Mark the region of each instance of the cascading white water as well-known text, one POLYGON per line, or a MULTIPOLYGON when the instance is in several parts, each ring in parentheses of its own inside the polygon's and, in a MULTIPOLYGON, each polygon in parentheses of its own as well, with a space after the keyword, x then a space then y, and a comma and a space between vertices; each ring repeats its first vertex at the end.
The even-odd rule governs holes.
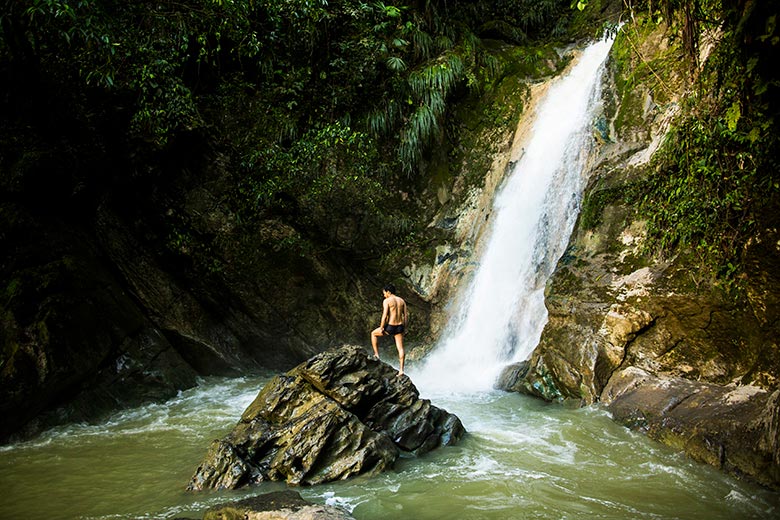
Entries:
POLYGON ((461 309, 451 323, 440 344, 419 370, 413 372, 413 380, 425 392, 451 391, 478 391, 492 388, 502 367, 509 363, 526 359, 536 346, 547 318, 543 292, 545 284, 565 248, 576 218, 585 182, 585 165, 592 142, 592 120, 600 95, 600 78, 612 41, 602 40, 587 47, 569 73, 553 84, 540 104, 530 137, 494 202, 492 228, 473 280, 462 300, 461 309))

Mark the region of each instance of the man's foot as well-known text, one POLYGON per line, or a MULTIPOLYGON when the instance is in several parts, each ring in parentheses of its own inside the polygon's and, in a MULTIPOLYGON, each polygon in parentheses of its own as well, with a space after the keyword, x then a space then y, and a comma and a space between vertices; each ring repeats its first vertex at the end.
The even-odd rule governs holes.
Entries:
POLYGON ((378 354, 374 354, 374 357, 376 360, 380 360, 380 358, 378 354))
POLYGON ((404 372, 399 370, 398 375, 397 373, 397 377, 401 377, 404 376, 404 372))

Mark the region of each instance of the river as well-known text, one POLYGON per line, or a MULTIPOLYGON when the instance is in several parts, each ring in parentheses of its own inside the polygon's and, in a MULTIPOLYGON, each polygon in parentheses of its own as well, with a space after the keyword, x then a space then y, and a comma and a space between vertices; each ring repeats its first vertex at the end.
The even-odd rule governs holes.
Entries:
MULTIPOLYGON (((469 433, 458 446, 440 449, 419 458, 403 457, 392 472, 299 490, 306 499, 345 507, 358 519, 627 519, 739 519, 780 517, 780 495, 731 477, 617 425, 600 407, 574 408, 492 390, 496 374, 508 362, 525 359, 537 343, 547 317, 543 299, 544 285, 565 247, 577 213, 586 176, 584 169, 592 136, 591 123, 599 105, 599 81, 610 43, 598 42, 585 50, 572 70, 551 88, 538 116, 531 139, 497 197, 491 230, 473 280, 460 299, 463 303, 432 357, 407 371, 425 398, 459 416, 469 433)), ((226 435, 269 377, 203 380, 200 385, 167 402, 124 411, 97 425, 71 425, 53 429, 31 441, 0 447, 0 519, 108 519, 201 517, 204 510, 218 503, 285 488, 279 482, 237 491, 190 493, 184 489, 212 440, 226 435)))
MULTIPOLYGON (((297 489, 309 500, 343 506, 359 520, 404 519, 560 519, 567 518, 726 519, 775 518, 780 514, 780 496, 722 473, 617 425, 599 407, 571 408, 515 394, 490 391, 477 393, 432 395, 433 401, 461 418, 469 433, 458 446, 443 448, 419 458, 401 458, 394 471, 372 478, 362 477, 331 484, 297 489)), ((268 378, 237 379, 211 379, 169 401, 122 412, 97 425, 73 425, 54 429, 33 440, 0 448, 0 519, 166 519, 178 517, 200 518, 204 510, 218 503, 284 488, 284 484, 268 484, 246 490, 191 493, 184 489, 212 439, 225 436, 268 378)))

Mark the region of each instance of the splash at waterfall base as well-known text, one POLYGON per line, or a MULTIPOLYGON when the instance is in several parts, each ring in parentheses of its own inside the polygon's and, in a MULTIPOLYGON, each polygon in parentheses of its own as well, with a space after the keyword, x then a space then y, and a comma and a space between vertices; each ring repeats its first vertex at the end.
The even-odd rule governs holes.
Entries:
POLYGON ((289 484, 319 484, 362 474, 375 474, 391 468, 401 452, 420 455, 439 447, 457 443, 466 431, 458 418, 420 398, 417 390, 408 377, 398 376, 395 369, 367 355, 365 350, 357 346, 345 346, 317 355, 285 374, 275 377, 261 391, 229 435, 223 439, 214 441, 190 483, 189 490, 232 489, 259 482, 284 480, 289 484))

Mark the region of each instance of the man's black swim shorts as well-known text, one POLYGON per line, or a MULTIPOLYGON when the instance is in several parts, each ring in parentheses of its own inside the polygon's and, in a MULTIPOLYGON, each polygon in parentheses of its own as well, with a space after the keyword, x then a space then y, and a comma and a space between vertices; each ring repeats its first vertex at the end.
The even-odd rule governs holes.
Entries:
POLYGON ((392 325, 387 324, 383 330, 384 334, 392 336, 404 333, 404 324, 392 325))

